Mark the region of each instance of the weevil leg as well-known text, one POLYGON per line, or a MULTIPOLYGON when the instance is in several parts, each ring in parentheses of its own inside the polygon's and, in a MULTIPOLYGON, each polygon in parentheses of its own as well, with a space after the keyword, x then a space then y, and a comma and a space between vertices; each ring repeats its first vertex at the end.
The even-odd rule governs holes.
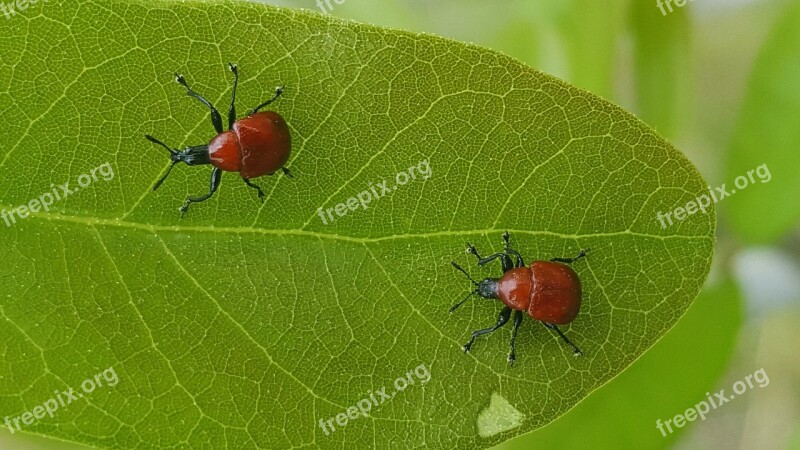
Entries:
POLYGON ((501 327, 507 323, 510 317, 512 309, 506 306, 499 314, 497 322, 493 327, 480 330, 473 331, 469 342, 462 347, 465 352, 469 352, 472 345, 477 337, 486 334, 493 332, 501 327))
POLYGON ((181 215, 182 218, 186 213, 191 203, 195 203, 202 202, 212 197, 217 190, 219 186, 222 174, 222 170, 218 168, 214 168, 211 175, 210 188, 209 192, 205 195, 194 197, 188 197, 183 205, 180 209, 181 215))
POLYGON ((524 267, 524 260, 519 252, 511 248, 510 243, 510 235, 507 230, 503 235, 503 239, 505 243, 505 250, 506 254, 513 255, 516 257, 516 263, 514 267, 521 268, 519 267, 524 267))
POLYGON ((257 185, 251 182, 249 179, 242 177, 243 181, 250 187, 256 189, 258 192, 258 197, 263 201, 265 195, 261 188, 257 185))
POLYGON ((211 118, 212 124, 218 134, 223 132, 222 122, 220 114, 216 108, 205 98, 191 89, 183 76, 176 73, 175 76, 177 82, 186 88, 188 95, 196 99, 209 108, 211 113, 211 118))
POLYGON ((273 97, 269 100, 263 103, 252 110, 250 114, 251 115, 256 113, 261 109, 267 106, 279 98, 283 92, 284 88, 284 86, 282 86, 277 88, 275 93, 273 97))
POLYGON ((550 260, 553 262, 558 262, 563 263, 570 264, 586 256, 589 250, 588 248, 586 249, 581 251, 578 256, 577 256, 573 258, 554 258, 550 260))
POLYGON ((508 357, 509 364, 513 367, 513 365, 516 359, 515 350, 515 340, 517 335, 518 329, 522 322, 525 314, 521 311, 517 310, 514 315, 514 320, 512 334, 510 344, 511 351, 508 357))
POLYGON ((471 254, 475 255, 478 260, 478 265, 482 266, 500 257, 503 273, 513 268, 513 264, 510 258, 507 254, 503 253, 497 253, 484 258, 479 255, 477 249, 471 244, 467 242, 467 252, 471 254))
POLYGON ((233 87, 232 92, 231 100, 228 113, 229 129, 231 131, 236 120, 236 109, 235 105, 236 97, 236 93, 238 85, 238 78, 239 78, 237 65, 229 62, 229 69, 234 75, 233 87))
POLYGON ((564 335, 562 331, 554 324, 546 322, 542 322, 544 326, 552 330, 556 331, 559 336, 569 345, 573 348, 575 357, 582 355, 581 350, 564 335))

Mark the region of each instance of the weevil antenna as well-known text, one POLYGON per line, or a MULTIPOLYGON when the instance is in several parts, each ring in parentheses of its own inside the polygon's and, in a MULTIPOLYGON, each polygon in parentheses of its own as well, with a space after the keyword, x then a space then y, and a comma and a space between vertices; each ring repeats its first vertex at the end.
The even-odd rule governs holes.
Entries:
POLYGON ((168 170, 164 176, 159 179, 153 187, 152 190, 154 191, 158 189, 168 176, 171 172, 172 168, 180 161, 173 161, 171 165, 169 166, 168 170))
POLYGON ((178 152, 176 150, 172 149, 165 144, 159 140, 150 135, 145 135, 146 138, 150 141, 165 148, 170 154, 173 160, 175 159, 176 155, 178 155, 178 152))
POLYGON ((176 150, 170 148, 165 144, 152 136, 148 135, 144 136, 150 141, 165 148, 170 154, 172 162, 166 174, 156 182, 152 189, 154 191, 158 189, 168 176, 171 172, 172 168, 181 160, 179 154, 176 150))
POLYGON ((453 261, 451 261, 451 265, 455 268, 463 273, 475 286, 479 286, 479 283, 472 279, 470 275, 461 267, 456 263, 453 261))
POLYGON ((463 300, 456 304, 451 307, 449 311, 450 312, 452 313, 454 311, 467 301, 469 298, 478 293, 478 289, 474 290, 466 297, 463 300))

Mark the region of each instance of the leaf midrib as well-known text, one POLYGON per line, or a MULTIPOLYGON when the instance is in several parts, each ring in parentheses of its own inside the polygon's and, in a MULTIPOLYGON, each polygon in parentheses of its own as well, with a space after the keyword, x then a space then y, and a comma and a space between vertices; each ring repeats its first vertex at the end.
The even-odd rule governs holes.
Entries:
MULTIPOLYGON (((512 234, 519 234, 533 236, 548 236, 566 239, 578 239, 596 237, 613 237, 625 235, 663 240, 674 239, 680 239, 714 241, 713 236, 679 235, 657 235, 626 230, 603 233, 571 234, 540 230, 535 231, 509 228, 495 228, 441 231, 421 233, 411 233, 372 237, 361 237, 339 234, 324 233, 299 229, 278 229, 256 228, 243 226, 239 227, 225 227, 194 225, 187 226, 181 225, 167 225, 149 224, 113 219, 108 219, 85 216, 75 216, 52 213, 35 213, 29 212, 29 219, 33 218, 51 221, 65 222, 93 227, 100 226, 156 232, 191 232, 217 234, 254 234, 284 236, 300 236, 355 243, 371 243, 403 239, 432 238, 459 236, 486 235, 492 233, 501 233, 507 231, 512 234)), ((0 210, 4 209, 9 211, 15 207, 0 204, 0 210)))

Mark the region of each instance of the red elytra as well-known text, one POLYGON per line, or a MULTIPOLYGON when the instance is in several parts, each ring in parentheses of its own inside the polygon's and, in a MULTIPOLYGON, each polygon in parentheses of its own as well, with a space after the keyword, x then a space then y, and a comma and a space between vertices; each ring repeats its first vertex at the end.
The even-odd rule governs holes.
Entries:
POLYGON ((225 171, 240 172, 243 178, 254 178, 264 175, 271 175, 283 167, 289 158, 291 147, 291 141, 287 123, 278 113, 271 111, 255 113, 235 122, 232 130, 221 133, 212 139, 208 146, 208 152, 212 165, 225 171))
POLYGON ((533 261, 529 267, 514 268, 504 273, 498 282, 497 292, 499 300, 513 310, 526 311, 529 316, 534 319, 559 325, 569 323, 574 320, 580 310, 581 300, 581 285, 577 273, 570 267, 562 263, 545 261, 533 261))
POLYGON ((466 275, 476 287, 469 295, 450 309, 451 313, 474 295, 489 299, 498 299, 505 305, 493 327, 474 331, 469 342, 462 347, 468 353, 477 336, 490 333, 508 323, 512 311, 515 311, 510 353, 508 359, 512 366, 515 360, 515 341, 518 329, 525 314, 536 320, 540 321, 548 328, 556 332, 566 343, 572 347, 575 355, 582 355, 581 350, 567 338, 557 326, 572 322, 577 316, 580 310, 582 294, 581 283, 577 273, 568 265, 584 257, 588 249, 584 250, 576 258, 554 258, 549 261, 533 261, 527 268, 520 253, 510 247, 510 238, 507 231, 503 236, 505 243, 505 251, 482 258, 474 247, 469 243, 467 250, 478 258, 478 265, 482 266, 496 259, 500 259, 504 273, 501 278, 487 278, 477 283, 468 273, 454 262, 450 262, 454 267, 466 275), (512 263, 512 256, 516 258, 516 264, 512 263))
POLYGON ((215 107, 207 100, 189 87, 183 76, 176 74, 176 81, 187 89, 187 95, 196 99, 209 108, 211 113, 211 120, 217 134, 207 145, 191 146, 182 151, 172 149, 150 135, 146 135, 147 139, 165 148, 170 152, 172 163, 164 176, 155 183, 153 190, 158 189, 177 163, 183 162, 190 166, 211 164, 215 167, 212 171, 209 192, 205 195, 187 198, 180 210, 182 216, 187 212, 191 203, 202 202, 214 195, 220 184, 222 171, 239 172, 244 183, 258 191, 258 196, 263 202, 264 194, 260 187, 252 183, 250 179, 265 175, 271 175, 281 169, 285 175, 291 176, 290 172, 285 166, 291 152, 291 138, 287 124, 281 115, 273 111, 258 111, 275 101, 283 93, 283 87, 278 88, 274 96, 251 111, 247 117, 236 120, 235 98, 238 81, 238 70, 236 65, 229 63, 229 67, 234 76, 233 90, 228 115, 229 131, 223 131, 221 116, 215 107))

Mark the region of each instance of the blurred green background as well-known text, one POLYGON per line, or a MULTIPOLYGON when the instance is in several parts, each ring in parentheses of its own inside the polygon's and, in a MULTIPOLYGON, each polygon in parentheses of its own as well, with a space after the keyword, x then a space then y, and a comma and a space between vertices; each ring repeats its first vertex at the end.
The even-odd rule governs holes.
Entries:
MULTIPOLYGON (((331 0, 332 16, 390 27, 435 34, 495 49, 607 99, 638 115, 687 154, 712 186, 733 185, 735 177, 766 163, 772 176, 768 183, 755 183, 718 203, 718 238, 714 266, 706 287, 684 318, 661 341, 627 370, 552 424, 497 446, 498 450, 554 448, 800 449, 800 362, 795 349, 800 337, 800 232, 800 2, 776 0, 692 0, 664 15, 654 0, 435 0, 331 0), (763 368, 770 380, 764 388, 755 387, 716 410, 665 437, 655 428, 656 419, 668 420, 724 387, 729 394, 733 383, 763 368)), ((36 437, 0 434, 0 448, 84 448, 36 437)), ((315 0, 261 0, 276 5, 320 11, 315 0)))

